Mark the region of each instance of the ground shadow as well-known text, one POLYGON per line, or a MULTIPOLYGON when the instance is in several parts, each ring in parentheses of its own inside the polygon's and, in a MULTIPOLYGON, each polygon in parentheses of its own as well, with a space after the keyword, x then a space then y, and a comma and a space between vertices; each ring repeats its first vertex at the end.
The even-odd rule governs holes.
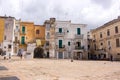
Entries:
POLYGON ((0 66, 0 70, 8 70, 6 67, 2 66, 0 66))
POLYGON ((12 77, 0 77, 0 80, 21 80, 15 76, 10 76, 12 77))

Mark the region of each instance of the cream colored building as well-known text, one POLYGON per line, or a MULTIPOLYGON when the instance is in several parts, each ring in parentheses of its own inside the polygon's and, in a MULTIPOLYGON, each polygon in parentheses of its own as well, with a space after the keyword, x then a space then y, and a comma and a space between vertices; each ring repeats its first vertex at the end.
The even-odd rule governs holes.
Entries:
POLYGON ((92 54, 94 53, 94 55, 95 53, 94 58, 96 57, 98 59, 110 59, 112 58, 114 60, 120 60, 120 15, 118 18, 111 21, 105 24, 104 25, 97 28, 91 31, 92 39, 92 43, 90 47, 91 47, 91 52, 92 50, 91 54, 92 54))
POLYGON ((47 56, 47 58, 51 57, 49 58, 55 58, 55 23, 56 19, 54 18, 50 18, 50 20, 46 20, 44 24, 45 26, 45 38, 46 42, 45 47, 45 53, 47 56))

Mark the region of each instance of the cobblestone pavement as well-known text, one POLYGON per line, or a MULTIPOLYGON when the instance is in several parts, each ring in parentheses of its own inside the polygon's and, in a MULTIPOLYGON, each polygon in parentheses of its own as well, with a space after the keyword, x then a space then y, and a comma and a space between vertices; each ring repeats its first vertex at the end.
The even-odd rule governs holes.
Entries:
POLYGON ((10 60, 4 60, 0 58, 0 80, 120 80, 120 62, 116 62, 102 61, 78 61, 74 60, 73 62, 70 62, 70 60, 62 60, 44 59, 23 59, 21 60, 20 58, 16 57, 14 57, 10 60))

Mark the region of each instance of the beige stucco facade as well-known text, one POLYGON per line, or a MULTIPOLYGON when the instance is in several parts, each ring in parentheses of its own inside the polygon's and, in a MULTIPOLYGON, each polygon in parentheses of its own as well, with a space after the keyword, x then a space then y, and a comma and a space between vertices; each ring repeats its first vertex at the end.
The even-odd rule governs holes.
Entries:
POLYGON ((105 56, 106 58, 110 58, 111 55, 113 58, 113 60, 120 60, 120 17, 117 18, 119 19, 115 19, 107 23, 102 26, 95 29, 91 31, 93 39, 92 37, 93 42, 92 40, 92 46, 95 54, 100 54, 98 53, 102 54, 103 51, 103 54, 107 54, 105 56))

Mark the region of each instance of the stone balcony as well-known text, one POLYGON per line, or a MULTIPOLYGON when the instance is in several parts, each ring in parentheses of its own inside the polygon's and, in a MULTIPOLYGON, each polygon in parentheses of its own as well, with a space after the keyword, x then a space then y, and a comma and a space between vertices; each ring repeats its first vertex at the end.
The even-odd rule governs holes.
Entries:
POLYGON ((75 34, 75 39, 83 39, 83 36, 85 35, 81 34, 82 35, 75 34))
POLYGON ((47 45, 46 44, 45 49, 51 49, 51 45, 47 45))
POLYGON ((84 47, 80 47, 76 46, 75 47, 74 51, 77 52, 84 52, 84 47))
POLYGON ((65 33, 66 32, 59 33, 61 32, 56 32, 55 35, 57 37, 64 37, 65 33))
POLYGON ((18 40, 16 40, 12 43, 20 43, 20 41, 18 40))
POLYGON ((20 31, 20 35, 26 35, 26 32, 24 32, 20 31))
POLYGON ((75 46, 75 50, 83 50, 84 48, 85 47, 81 47, 75 46))
POLYGON ((66 50, 65 45, 62 45, 62 47, 59 47, 57 44, 56 46, 56 50, 59 51, 65 51, 66 50))

